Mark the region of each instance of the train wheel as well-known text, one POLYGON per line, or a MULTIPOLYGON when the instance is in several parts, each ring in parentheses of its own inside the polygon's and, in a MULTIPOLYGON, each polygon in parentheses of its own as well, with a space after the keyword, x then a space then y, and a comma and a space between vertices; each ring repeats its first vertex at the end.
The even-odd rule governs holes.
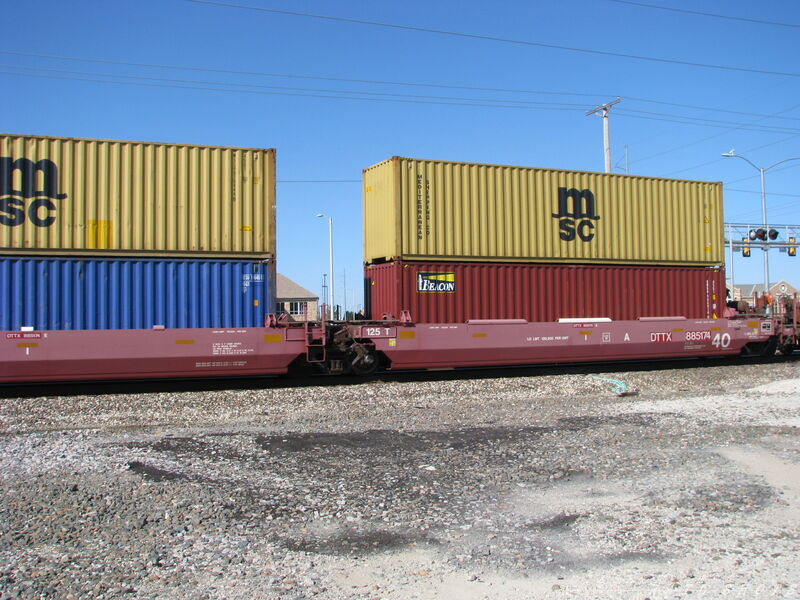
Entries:
POLYGON ((765 357, 774 356, 778 347, 778 341, 777 337, 773 337, 763 342, 753 342, 746 345, 743 351, 743 355, 748 356, 758 356, 765 357))
POLYGON ((350 371, 354 374, 360 376, 366 376, 374 374, 378 370, 379 362, 377 356, 371 352, 363 354, 352 353, 350 359, 350 371))
POLYGON ((759 354, 760 356, 767 357, 774 356, 778 348, 778 341, 777 337, 773 337, 768 340, 764 344, 759 354))
POLYGON ((792 344, 782 344, 778 346, 778 351, 783 355, 787 356, 791 355, 794 351, 796 347, 792 344))

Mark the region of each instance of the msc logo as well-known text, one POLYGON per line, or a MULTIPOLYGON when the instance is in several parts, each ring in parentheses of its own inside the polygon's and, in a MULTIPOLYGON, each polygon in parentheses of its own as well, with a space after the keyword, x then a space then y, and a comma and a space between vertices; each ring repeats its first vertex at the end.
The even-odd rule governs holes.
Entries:
POLYGON ((0 225, 15 226, 23 225, 27 219, 37 227, 48 227, 55 223, 57 206, 51 200, 63 200, 67 195, 58 192, 58 168, 52 161, 45 159, 35 162, 25 158, 14 159, 10 157, 0 157, 0 225), (14 189, 15 173, 19 174, 20 189, 14 189))
POLYGON ((558 212, 551 215, 559 221, 559 234, 561 239, 565 241, 573 241, 578 237, 584 242, 590 242, 594 237, 595 221, 599 221, 600 217, 595 213, 595 198, 593 193, 588 189, 579 190, 572 188, 559 187, 558 192, 558 212))
POLYGON ((455 292, 455 273, 443 273, 419 272, 417 275, 417 292, 450 293, 455 292))

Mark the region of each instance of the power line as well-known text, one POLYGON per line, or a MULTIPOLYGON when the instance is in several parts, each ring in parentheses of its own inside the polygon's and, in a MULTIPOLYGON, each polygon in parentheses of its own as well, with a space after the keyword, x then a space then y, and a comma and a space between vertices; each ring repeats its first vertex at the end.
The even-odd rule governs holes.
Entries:
MULTIPOLYGON (((699 117, 695 117, 680 115, 680 119, 687 121, 696 121, 700 124, 717 124, 741 126, 751 124, 728 121, 717 120, 699 117)), ((632 109, 619 109, 617 112, 627 116, 644 115, 667 117, 672 117, 677 116, 672 114, 638 110, 632 109)), ((772 130, 775 132, 796 132, 800 133, 800 129, 795 129, 784 127, 765 125, 761 125, 758 129, 767 130, 772 130)))
MULTIPOLYGON (((121 85, 211 91, 246 94, 274 95, 299 97, 354 100, 378 102, 389 102, 411 104, 425 104, 488 108, 500 108, 530 110, 549 110, 572 111, 573 108, 554 106, 524 106, 513 104, 492 103, 492 100, 476 100, 471 102, 440 101, 416 99, 363 97, 330 93, 308 93, 243 89, 232 89, 221 87, 211 87, 204 85, 183 85, 164 83, 149 83, 145 81, 118 81, 107 79, 98 79, 90 77, 84 77, 30 73, 0 70, 0 73, 34 78, 68 80, 121 85)), ((350 92, 350 94, 357 94, 361 92, 350 92)))
MULTIPOLYGON (((728 132, 733 131, 744 130, 739 126, 730 128, 726 131, 686 144, 676 147, 633 161, 634 163, 641 162, 655 158, 713 139, 718 138, 728 132)), ((798 136, 793 134, 787 138, 766 144, 756 149, 759 149, 787 141, 798 136)), ((782 114, 792 111, 800 107, 800 105, 795 105, 775 113, 776 116, 782 114)), ((704 164, 672 172, 673 173, 686 171, 700 166, 704 166, 712 163, 702 163, 704 164)), ((764 120, 764 116, 749 123, 754 124, 764 120)))
POLYGON ((782 117, 775 115, 764 114, 747 111, 738 111, 720 108, 670 102, 642 98, 625 95, 625 99, 640 102, 685 108, 708 111, 719 112, 749 116, 762 117, 766 119, 774 119, 800 121, 800 117, 782 117))
MULTIPOLYGON (((468 101, 468 102, 489 101, 498 103, 517 104, 536 106, 552 106, 576 108, 582 108, 583 104, 500 99, 496 98, 470 98, 446 96, 433 96, 377 92, 294 87, 230 82, 210 81, 203 81, 187 79, 163 78, 147 76, 124 75, 112 73, 103 73, 36 67, 21 67, 14 65, 0 64, 0 68, 6 68, 54 73, 118 78, 162 82, 219 86, 230 86, 293 91, 356 94, 368 96, 377 96, 424 99, 468 101)), ((680 116, 681 119, 693 121, 739 125, 745 124, 726 121, 711 120, 697 117, 680 116)), ((668 114, 628 109, 620 109, 623 114, 632 113, 665 117, 676 116, 668 114)), ((776 126, 765 126, 759 129, 774 129, 778 131, 800 131, 776 126)))
MULTIPOLYGON (((761 192, 757 190, 748 190, 735 188, 725 187, 726 191, 733 191, 743 193, 756 194, 760 195, 761 192)), ((770 196, 793 197, 800 197, 800 194, 791 194, 770 192, 768 195, 770 196)))
MULTIPOLYGON (((0 49, 0 54, 57 60, 162 69, 264 77, 279 78, 287 78, 354 83, 464 90, 474 91, 585 97, 590 98, 620 96, 620 94, 564 92, 548 90, 538 90, 456 85, 416 82, 322 76, 291 73, 277 73, 176 65, 127 61, 35 53, 0 49)), ((787 117, 726 109, 715 107, 678 103, 624 95, 625 99, 639 102, 693 109, 783 120, 800 121, 800 117, 787 117)), ((31 69, 35 67, 24 67, 31 69)))
MULTIPOLYGON (((778 214, 798 214, 797 204, 794 200, 793 202, 774 204, 770 206, 770 211, 773 215, 778 214)), ((779 195, 777 194, 772 194, 768 193, 768 196, 773 195, 779 195)))
MULTIPOLYGON (((489 108, 512 108, 534 110, 553 110, 570 111, 583 106, 579 104, 539 102, 490 98, 470 98, 443 96, 431 96, 374 92, 306 88, 225 82, 149 77, 31 67, 20 67, 0 64, 0 68, 13 69, 17 71, 0 70, 0 73, 29 77, 127 85, 224 92, 367 101, 429 104, 489 108), (224 86, 232 86, 257 89, 233 89, 224 86), (23 70, 36 71, 40 73, 28 73, 23 70), (99 77, 110 77, 115 79, 99 79, 99 77), (59 72, 66 75, 52 75, 59 72), (116 81, 121 78, 128 81, 116 81)), ((731 122, 719 121, 644 111, 628 110, 620 114, 624 117, 671 122, 709 127, 720 127, 728 129, 731 122)), ((743 124, 736 124, 736 129, 766 133, 775 133, 800 130, 769 126, 753 127, 743 124)), ((677 172, 688 170, 697 167, 690 167, 677 172)))
MULTIPOLYGON (((230 82, 209 81, 102 73, 35 67, 22 67, 0 64, 0 69, 16 69, 16 71, 0 71, 4 73, 31 77, 131 85, 239 93, 259 93, 263 94, 370 101, 435 104, 445 105, 546 110, 571 110, 584 107, 579 104, 485 98, 470 98, 446 96, 432 96, 376 92, 276 86, 230 82), (224 86, 231 86, 256 89, 232 89, 224 86), (26 73, 26 70, 40 73, 26 73), (100 77, 115 79, 98 79, 100 77), (57 72, 63 75, 52 75, 57 72), (128 81, 115 81, 121 79, 128 81)), ((622 117, 637 118, 711 127, 727 127, 731 124, 737 125, 737 129, 767 133, 794 132, 800 130, 770 126, 754 127, 737 123, 627 109, 619 112, 622 117)))
MULTIPOLYGON (((275 77, 279 77, 348 82, 480 91, 503 91, 511 93, 539 94, 593 97, 599 95, 568 92, 435 84, 335 77, 312 76, 299 74, 258 72, 125 61, 23 52, 10 50, 0 50, 4 54, 62 60, 164 69, 275 77)), ((294 88, 286 86, 263 86, 230 82, 199 82, 195 80, 186 80, 107 74, 98 74, 102 76, 178 83, 207 84, 203 85, 162 85, 161 87, 215 91, 240 92, 244 91, 212 87, 206 85, 250 87, 323 93, 297 93, 261 92, 265 94, 339 99, 370 100, 359 96, 373 95, 393 96, 389 94, 363 91, 320 90, 312 88, 294 88)), ((526 104, 538 105, 542 110, 546 105, 553 110, 568 110, 582 105, 563 103, 528 102, 519 100, 491 99, 463 99, 444 96, 423 96, 395 94, 396 97, 413 98, 429 98, 437 101, 417 102, 431 104, 450 104, 460 106, 501 107, 498 103, 505 103, 509 107, 528 108, 514 104, 526 104), (466 102, 450 103, 443 100, 466 100, 466 102)), ((728 131, 749 130, 768 133, 778 131, 773 125, 750 129, 746 126, 768 118, 798 120, 791 117, 778 116, 795 109, 798 105, 772 115, 752 114, 760 118, 748 124, 737 124, 728 131)), ((631 99, 642 102, 738 114, 751 114, 737 111, 626 96, 631 99)), ((634 161, 639 162, 674 152, 689 146, 722 136, 724 132, 634 161)), ((9 68, 96 75, 92 73, 41 68, 8 66, 9 68)), ((54 79, 67 79, 104 83, 125 83, 84 77, 50 77, 54 79)), ((679 123, 692 125, 699 117, 681 117, 690 121, 672 120, 679 123)), ((670 116, 663 113, 651 113, 651 120, 671 121, 664 118, 653 118, 653 115, 670 116)), ((777 144, 798 136, 793 135, 761 147, 777 144)), ((14 75, 37 77, 33 74, 5 72, 14 75)), ((694 166, 672 173, 679 173, 711 163, 694 166)), ((159 85, 142 83, 147 87, 157 87, 159 85)), ((636 118, 648 118, 644 116, 627 115, 636 118)), ((376 100, 394 101, 390 99, 376 98, 376 100)), ((645 110, 638 113, 647 114, 645 110)))
MULTIPOLYGON (((780 172, 794 168, 800 165, 796 163, 792 164, 787 164, 781 167, 770 171, 771 173, 775 173, 780 172)), ((727 182, 728 184, 733 183, 737 183, 741 181, 746 181, 760 176, 757 175, 752 175, 727 182)), ((747 150, 742 152, 743 155, 746 152, 751 152, 751 150, 747 150)))
POLYGON ((291 87, 287 86, 274 86, 231 82, 205 81, 145 76, 124 75, 111 73, 103 73, 56 69, 37 67, 20 67, 13 65, 0 64, 0 68, 6 68, 37 71, 51 73, 108 77, 133 80, 220 86, 231 86, 278 90, 357 94, 368 96, 382 96, 404 98, 469 101, 482 102, 488 101, 513 105, 517 104, 530 106, 583 108, 582 104, 500 99, 494 98, 470 98, 446 96, 433 96, 378 92, 291 87))
POLYGON ((768 147, 794 139, 800 136, 798 135, 791 135, 791 136, 772 142, 759 146, 748 148, 742 152, 744 153, 749 153, 768 147))
POLYGON ((777 26, 793 28, 800 28, 800 25, 796 24, 778 22, 755 19, 743 17, 739 17, 699 11, 662 6, 628 0, 609 0, 612 2, 649 8, 675 12, 705 16, 724 19, 777 26))
POLYGON ((695 62, 614 52, 608 51, 567 46, 523 40, 519 40, 481 34, 474 34, 407 25, 403 25, 344 17, 339 17, 294 11, 267 8, 223 2, 216 0, 181 0, 186 2, 276 14, 295 16, 325 20, 428 33, 471 39, 500 42, 513 44, 606 56, 702 68, 790 77, 800 77, 800 73, 783 72, 695 62))
MULTIPOLYGON (((723 158, 719 157, 713 160, 677 170, 671 171, 661 175, 665 177, 670 177, 674 175, 720 162, 723 158)), ((748 153, 754 150, 770 146, 799 136, 800 134, 797 134, 772 143, 763 145, 756 148, 743 151, 743 153, 748 153)), ((759 175, 750 175, 738 179, 727 182, 726 185, 732 183, 736 183, 757 178, 759 175)), ((709 139, 718 137, 723 134, 719 134, 707 139, 709 139)), ((777 169, 778 172, 783 169, 777 169)))
POLYGON ((284 78, 292 78, 331 81, 417 87, 423 87, 477 91, 574 96, 587 97, 607 96, 609 94, 599 94, 568 92, 558 92, 543 90, 529 90, 521 89, 466 86, 413 82, 401 82, 384 80, 362 79, 335 77, 315 76, 299 74, 263 72, 188 66, 172 65, 80 57, 25 52, 9 50, 0 50, 1 54, 70 61, 164 69, 194 71, 214 73, 284 78))
MULTIPOLYGON (((647 160, 661 155, 666 154, 707 141, 711 139, 718 138, 728 132, 722 132, 698 141, 683 145, 645 158, 640 160, 647 160)), ((662 176, 668 177, 673 175, 720 162, 723 158, 716 158, 716 159, 689 167, 663 174, 662 176)), ((785 142, 800 136, 800 134, 796 134, 786 138, 743 151, 743 152, 749 152, 785 142)), ((735 181, 735 182, 747 180, 757 177, 757 175, 752 175, 735 181)), ((734 128, 728 131, 738 130, 741 128, 734 128)))
MULTIPOLYGON (((689 121, 690 117, 666 118, 662 117, 632 114, 620 111, 618 115, 622 118, 630 118, 669 122, 695 126, 721 128, 729 130, 731 129, 730 125, 720 124, 716 124, 712 122, 703 122, 689 121)), ((734 127, 735 129, 745 131, 750 131, 762 133, 780 133, 791 132, 800 130, 783 128, 779 129, 760 127, 752 127, 746 124, 734 127)), ((658 155, 652 155, 644 159, 640 159, 631 162, 641 162, 658 155)), ((661 153, 664 154, 672 151, 672 150, 661 153)))
MULTIPOLYGON (((747 207, 747 208, 727 211, 729 220, 740 222, 761 223, 762 216, 759 214, 760 210, 756 207, 747 207)), ((797 214, 797 209, 782 205, 770 207, 770 221, 777 224, 776 222, 785 219, 783 218, 794 220, 797 214)))
MULTIPOLYGON (((693 166, 668 172, 661 175, 663 177, 672 177, 678 174, 682 173, 717 163, 718 161, 717 159, 694 165, 693 166)), ((716 135, 712 137, 717 137, 716 135)))

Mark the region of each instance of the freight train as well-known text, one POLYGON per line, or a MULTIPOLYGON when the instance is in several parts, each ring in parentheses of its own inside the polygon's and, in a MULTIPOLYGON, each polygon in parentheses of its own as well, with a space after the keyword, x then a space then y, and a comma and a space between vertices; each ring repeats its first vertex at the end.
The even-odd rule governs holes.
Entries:
POLYGON ((791 353, 798 343, 797 298, 743 313, 727 305, 724 286, 721 184, 629 176, 394 158, 364 170, 364 239, 366 318, 359 321, 292 321, 274 313, 275 265, 275 151, 0 134, 0 383, 84 380, 281 375, 309 372, 366 375, 382 370, 435 369, 758 354, 791 353))

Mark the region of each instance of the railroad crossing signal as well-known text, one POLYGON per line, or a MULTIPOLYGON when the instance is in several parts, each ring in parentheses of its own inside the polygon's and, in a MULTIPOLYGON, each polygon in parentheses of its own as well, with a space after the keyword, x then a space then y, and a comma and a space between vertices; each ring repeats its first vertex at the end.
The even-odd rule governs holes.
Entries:
POLYGON ((776 240, 779 236, 779 232, 775 229, 771 228, 767 230, 763 228, 759 228, 757 229, 751 229, 749 232, 749 240, 755 240, 765 241, 768 239, 772 241, 776 240))
POLYGON ((771 250, 786 253, 792 257, 796 257, 800 238, 800 224, 790 225, 761 225, 726 223, 725 245, 729 247, 731 253, 740 251, 743 258, 751 257, 753 249, 760 249, 766 253, 771 250))
POLYGON ((743 243, 741 250, 742 250, 742 256, 745 257, 749 257, 751 256, 751 252, 750 247, 748 243, 749 242, 749 238, 745 237, 741 239, 743 243))

